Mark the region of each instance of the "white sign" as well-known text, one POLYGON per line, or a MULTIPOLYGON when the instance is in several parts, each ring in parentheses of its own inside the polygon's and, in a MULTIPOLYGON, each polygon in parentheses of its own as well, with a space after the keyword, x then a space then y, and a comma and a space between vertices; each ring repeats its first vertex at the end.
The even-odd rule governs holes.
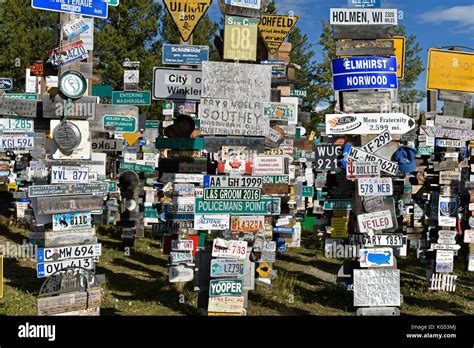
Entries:
POLYGON ((369 306, 371 307, 400 306, 400 270, 396 269, 354 269, 354 306, 359 307, 369 306))
MULTIPOLYGON (((70 39, 74 38, 89 28, 89 27, 83 18, 79 18, 64 24, 63 26, 63 30, 67 37, 70 39)), ((80 40, 83 40, 82 36, 80 40)))
POLYGON ((380 177, 380 166, 378 162, 368 162, 362 161, 358 162, 348 161, 346 168, 346 178, 350 180, 352 179, 367 178, 375 178, 380 177))
POLYGON ((37 265, 37 277, 40 278, 47 277, 65 268, 70 267, 81 267, 90 270, 94 268, 94 258, 83 258, 81 259, 73 259, 65 260, 57 262, 39 263, 37 265))
POLYGON ((252 167, 254 175, 278 175, 285 174, 285 162, 283 156, 255 156, 252 167))
POLYGON ((230 223, 230 214, 194 214, 194 230, 224 230, 229 229, 230 223))
POLYGON ((454 251, 452 250, 437 250, 436 253, 436 259, 435 272, 440 273, 451 273, 453 272, 454 264, 453 265, 454 257, 454 251))
POLYGON ((96 257, 101 255, 101 245, 99 242, 98 244, 86 245, 82 245, 68 246, 56 248, 39 248, 38 253, 37 262, 43 262, 58 261, 67 259, 76 258, 96 257))
POLYGON ((34 120, 25 119, 19 118, 0 118, 0 132, 7 133, 17 133, 34 132, 34 120))
POLYGON ((193 261, 192 251, 186 250, 182 251, 171 251, 170 254, 170 263, 171 265, 175 265, 183 263, 187 264, 191 264, 193 261))
POLYGON ((438 126, 449 128, 460 129, 472 129, 473 121, 472 119, 457 117, 445 116, 441 116, 437 115, 435 118, 435 125, 438 126))
POLYGON ((373 248, 369 249, 359 249, 359 258, 360 266, 365 268, 384 267, 389 267, 394 265, 394 259, 393 252, 392 248, 373 248))
POLYGON ((193 251, 194 247, 194 241, 192 240, 172 240, 172 244, 171 249, 174 251, 193 251))
POLYGON ((386 196, 393 196, 393 183, 391 178, 364 178, 358 180, 358 191, 360 196, 371 196, 375 195, 386 196))
POLYGON ((441 244, 431 244, 430 249, 431 250, 458 250, 462 247, 458 244, 451 245, 441 244))
POLYGON ((441 147, 455 147, 460 148, 465 146, 466 145, 465 141, 448 139, 436 139, 436 146, 441 147))
POLYGON ((181 264, 182 265, 170 266, 169 269, 169 282, 173 283, 176 282, 185 282, 193 280, 194 276, 194 271, 192 267, 189 267, 185 265, 181 264))
POLYGON ((398 25, 398 15, 396 9, 357 9, 353 8, 349 9, 341 8, 330 8, 330 25, 372 25, 377 24, 394 25, 398 25))
POLYGON ((89 183, 89 169, 86 167, 81 167, 51 166, 51 184, 62 183, 89 183))
POLYGON ((415 121, 410 117, 402 113, 369 113, 365 114, 326 114, 325 117, 327 134, 353 134, 357 135, 368 134, 379 134, 384 131, 388 131, 392 134, 404 134, 415 128, 415 121))
POLYGON ((382 230, 392 228, 393 226, 392 216, 391 215, 390 210, 383 210, 385 211, 380 211, 366 214, 362 214, 357 216, 359 230, 362 234, 368 232, 372 230, 382 230))
POLYGON ((163 183, 175 182, 180 183, 193 183, 202 184, 204 179, 204 175, 200 174, 184 174, 164 173, 159 181, 163 183))
POLYGON ((164 100, 168 99, 173 100, 190 100, 199 101, 201 97, 201 87, 202 77, 201 70, 170 68, 156 68, 155 66, 153 73, 153 100, 164 100))
POLYGON ((213 240, 212 257, 230 258, 245 259, 247 254, 247 241, 230 240, 228 241, 217 238, 213 240))
POLYGON ((240 7, 255 9, 260 9, 261 5, 261 0, 225 0, 225 3, 228 5, 240 7))
POLYGON ((439 175, 439 184, 442 185, 458 185, 461 179, 461 172, 459 171, 441 171, 439 175))
POLYGON ((74 213, 53 214, 52 221, 53 219, 53 231, 67 231, 80 229, 87 228, 92 228, 92 217, 91 212, 76 212, 74 213))
POLYGON ((379 163, 381 171, 382 171, 394 176, 398 175, 400 171, 399 166, 396 162, 390 161, 359 149, 352 146, 347 154, 348 159, 360 162, 363 161, 373 162, 375 161, 379 163))
POLYGON ((465 230, 464 233, 464 243, 474 244, 474 230, 465 230))
POLYGON ((263 181, 263 177, 243 176, 208 176, 206 175, 204 179, 204 187, 207 188, 262 188, 263 181))
POLYGON ((348 236, 350 245, 359 244, 366 246, 384 246, 399 247, 403 246, 403 234, 376 234, 372 235, 364 234, 349 234, 348 236))
POLYGON ((233 296, 218 296, 216 297, 210 297, 208 305, 208 312, 227 313, 242 313, 244 304, 244 297, 242 296, 237 297, 233 296))
POLYGON ((455 240, 457 233, 457 231, 453 230, 442 230, 438 231, 438 238, 437 243, 442 244, 452 245, 456 244, 456 240, 455 240))
POLYGON ((393 138, 392 137, 389 131, 385 131, 379 135, 372 140, 368 143, 361 147, 362 150, 369 153, 374 153, 381 149, 383 147, 391 142, 393 138))
POLYGON ((35 145, 34 138, 34 133, 27 133, 25 134, 0 134, 0 151, 13 150, 17 149, 22 150, 30 150, 34 149, 35 145))

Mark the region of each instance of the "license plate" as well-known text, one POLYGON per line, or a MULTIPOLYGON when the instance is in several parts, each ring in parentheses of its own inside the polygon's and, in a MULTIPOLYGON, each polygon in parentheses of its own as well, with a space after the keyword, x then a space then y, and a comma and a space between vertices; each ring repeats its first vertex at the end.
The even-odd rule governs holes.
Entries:
POLYGON ((85 167, 74 167, 56 166, 52 166, 51 171, 51 184, 60 183, 89 183, 89 168, 85 167))
POLYGON ((79 267, 87 269, 92 270, 94 266, 94 262, 93 258, 84 258, 82 259, 73 259, 56 262, 41 263, 37 264, 37 277, 42 278, 47 277, 68 267, 72 267, 79 268, 79 267))
POLYGON ((185 264, 192 264, 193 260, 192 251, 186 250, 182 250, 178 251, 171 251, 170 254, 170 264, 172 265, 185 264))
POLYGON ((53 67, 57 68, 65 66, 74 63, 74 62, 83 60, 88 58, 88 53, 83 45, 83 41, 80 40, 69 45, 63 46, 62 49, 59 48, 49 51, 48 54, 50 57, 53 67))
POLYGON ((263 181, 262 177, 238 177, 216 176, 210 176, 206 175, 204 178, 204 187, 207 188, 262 188, 263 181))
POLYGON ((230 201, 237 200, 250 201, 257 202, 261 200, 261 189, 252 189, 230 188, 205 188, 203 197, 205 201, 230 201))
POLYGON ((364 246, 384 246, 399 247, 403 246, 403 234, 384 234, 364 235, 358 234, 360 235, 349 234, 349 244, 354 245, 360 244, 364 246))
POLYGON ((361 148, 364 151, 370 153, 374 153, 392 141, 392 137, 389 131, 385 131, 379 135, 361 148))
POLYGON ((62 260, 82 258, 90 258, 94 257, 101 256, 101 245, 99 242, 98 244, 86 245, 79 245, 69 246, 54 248, 39 248, 38 251, 37 261, 40 262, 61 261, 62 260))
POLYGON ((237 276, 245 276, 245 271, 244 260, 226 259, 212 259, 211 262, 211 277, 216 277, 237 276))
POLYGON ((391 175, 395 176, 400 175, 401 171, 400 171, 398 163, 393 162, 366 152, 360 149, 353 147, 348 144, 345 148, 343 154, 344 157, 354 161, 358 161, 377 162, 380 164, 380 170, 391 175))
POLYGON ((34 133, 28 133, 26 134, 4 134, 0 135, 0 150, 11 150, 20 149, 29 150, 34 149, 34 133))
POLYGON ((264 222, 265 216, 231 216, 231 231, 234 233, 258 233, 264 231, 264 222))
POLYGON ((227 247, 217 246, 217 240, 215 239, 213 243, 212 256, 215 257, 223 257, 232 258, 245 259, 247 252, 247 241, 237 241, 233 240, 229 241, 227 247))
POLYGON ((92 216, 91 212, 81 212, 77 213, 53 214, 53 231, 67 231, 80 229, 87 228, 92 228, 92 216))
POLYGON ((33 120, 21 119, 5 118, 1 118, 0 121, 0 132, 7 133, 17 133, 34 132, 34 122, 33 120))
POLYGON ((389 196, 393 195, 393 184, 391 178, 365 178, 358 180, 358 190, 360 196, 372 196, 374 195, 389 196))
POLYGON ((64 24, 63 29, 64 32, 69 39, 75 38, 77 36, 89 29, 89 27, 85 21, 83 21, 85 20, 81 18, 76 20, 75 20, 68 23, 64 24))

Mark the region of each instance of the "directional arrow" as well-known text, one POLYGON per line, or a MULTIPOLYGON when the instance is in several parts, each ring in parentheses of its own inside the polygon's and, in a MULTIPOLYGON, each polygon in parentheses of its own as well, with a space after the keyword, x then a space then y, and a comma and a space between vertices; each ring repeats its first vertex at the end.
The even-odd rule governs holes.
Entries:
POLYGON ((326 114, 326 134, 353 134, 357 135, 368 134, 379 134, 387 130, 392 134, 404 134, 415 128, 415 123, 412 118, 402 113, 366 113, 362 114, 326 114))

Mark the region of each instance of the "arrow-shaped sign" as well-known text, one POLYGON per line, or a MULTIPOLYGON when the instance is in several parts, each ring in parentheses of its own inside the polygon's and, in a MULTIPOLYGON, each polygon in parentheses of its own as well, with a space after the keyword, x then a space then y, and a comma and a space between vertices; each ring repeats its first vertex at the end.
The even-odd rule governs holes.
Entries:
POLYGON ((388 130, 392 134, 404 134, 415 128, 415 123, 412 118, 402 113, 368 113, 364 114, 326 114, 326 134, 353 134, 357 135, 368 134, 379 134, 384 131, 388 130))

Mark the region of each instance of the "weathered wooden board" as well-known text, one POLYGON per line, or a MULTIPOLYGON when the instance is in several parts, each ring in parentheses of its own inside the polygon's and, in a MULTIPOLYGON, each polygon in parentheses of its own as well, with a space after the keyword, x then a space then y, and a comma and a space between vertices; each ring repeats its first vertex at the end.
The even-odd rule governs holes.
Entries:
POLYGON ((37 100, 22 99, 12 98, 8 98, 4 96, 0 96, 0 115, 5 116, 12 116, 34 118, 37 116, 37 100))
POLYGON ((278 184, 274 185, 263 185, 262 190, 262 194, 288 194, 290 189, 290 186, 287 184, 278 184))
POLYGON ((347 112, 361 112, 359 113, 368 112, 382 112, 384 105, 390 105, 391 100, 391 93, 388 91, 377 91, 369 90, 367 91, 360 91, 356 92, 352 91, 344 92, 339 92, 340 103, 342 111, 347 112))
POLYGON ((443 111, 443 115, 462 118, 464 114, 465 103, 461 103, 445 101, 444 104, 443 111))
POLYGON ((39 197, 37 200, 36 214, 51 214, 72 212, 81 211, 88 211, 101 210, 103 206, 103 196, 66 196, 61 198, 57 197, 39 197))
POLYGON ((373 55, 376 56, 395 55, 394 42, 389 40, 378 41, 370 40, 357 40, 355 41, 336 41, 336 56, 369 56, 373 55))
POLYGON ((39 316, 52 315, 72 311, 83 310, 89 307, 100 307, 101 301, 101 288, 93 288, 90 292, 90 297, 86 291, 78 292, 72 292, 50 297, 38 298, 37 305, 39 316))
POLYGON ((365 40, 387 38, 392 38, 393 34, 393 25, 333 25, 333 35, 334 39, 350 39, 365 40))
POLYGON ((44 247, 58 247, 72 245, 93 244, 97 243, 97 239, 95 231, 95 228, 87 228, 89 229, 84 229, 66 232, 59 231, 59 232, 48 231, 44 232, 44 247))
POLYGON ((224 0, 218 0, 219 8, 222 14, 247 17, 258 18, 260 17, 263 11, 267 5, 269 0, 261 0, 260 2, 261 4, 260 9, 256 9, 248 8, 237 6, 227 5, 224 0))
POLYGON ((73 119, 93 119, 95 116, 95 111, 99 97, 86 96, 69 102, 60 95, 58 94, 43 94, 42 105, 43 115, 42 113, 43 118, 61 119, 67 111, 67 117, 73 119))
POLYGON ((474 94, 464 93, 455 91, 443 90, 439 90, 438 93, 438 99, 442 101, 457 102, 467 104, 469 105, 472 104, 474 98, 474 94))
POLYGON ((94 308, 89 308, 81 310, 66 312, 55 314, 52 315, 57 316, 100 316, 100 307, 92 307, 94 308))

